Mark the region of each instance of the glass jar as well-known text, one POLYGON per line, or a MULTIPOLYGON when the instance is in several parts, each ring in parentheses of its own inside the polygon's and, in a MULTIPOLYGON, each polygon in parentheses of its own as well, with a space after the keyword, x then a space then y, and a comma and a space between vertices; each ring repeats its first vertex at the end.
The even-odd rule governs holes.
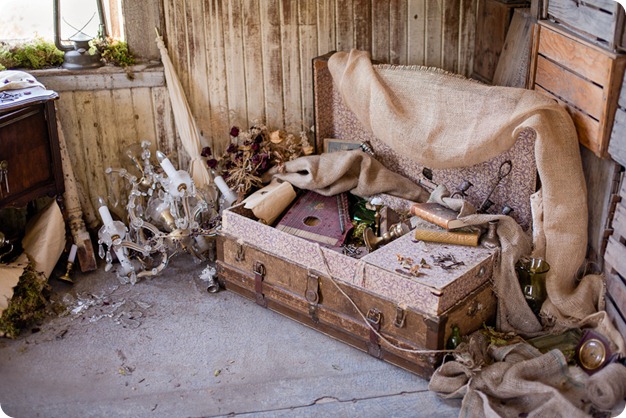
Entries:
POLYGON ((539 315, 542 306, 547 297, 547 293, 545 283, 546 276, 550 269, 550 265, 545 260, 538 258, 532 258, 528 260, 521 260, 516 264, 516 269, 522 292, 528 304, 535 315, 539 315))

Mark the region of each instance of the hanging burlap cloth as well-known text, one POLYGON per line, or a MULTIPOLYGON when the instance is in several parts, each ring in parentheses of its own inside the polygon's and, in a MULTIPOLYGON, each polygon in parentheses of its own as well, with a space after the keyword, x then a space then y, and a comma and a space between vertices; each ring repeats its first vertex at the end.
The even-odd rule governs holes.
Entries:
MULTIPOLYGON (((568 112, 554 101, 534 91, 485 85, 435 69, 395 66, 373 66, 366 51, 354 51, 334 53, 329 61, 329 69, 345 103, 354 113, 363 126, 398 153, 409 157, 422 165, 439 169, 471 166, 495 157, 511 147, 522 129, 531 128, 536 132, 535 153, 542 189, 533 199, 533 226, 534 250, 530 237, 509 217, 498 215, 471 215, 465 219, 473 223, 483 223, 492 219, 499 219, 498 234, 501 244, 499 263, 494 274, 494 288, 498 298, 497 327, 503 331, 514 331, 524 336, 533 336, 546 332, 547 323, 552 333, 573 326, 595 327, 610 339, 615 350, 626 354, 624 343, 603 310, 604 285, 601 275, 588 275, 581 278, 577 274, 584 261, 587 244, 587 222, 586 189, 576 131, 568 112), (535 317, 522 296, 513 265, 521 255, 529 255, 532 250, 534 255, 543 257, 551 266, 546 283, 548 299, 542 308, 543 326, 535 317)), ((554 373, 557 368, 563 379, 573 378, 556 352, 541 356, 535 352, 525 357, 514 356, 515 361, 507 361, 506 355, 495 353, 495 363, 487 367, 462 367, 462 363, 448 362, 432 377, 431 386, 440 393, 466 397, 461 415, 491 416, 495 413, 490 399, 510 399, 536 392, 543 402, 531 402, 519 408, 513 406, 509 413, 548 413, 561 410, 566 413, 567 396, 559 395, 558 385, 554 384, 554 373), (464 377, 455 380, 450 370, 455 364, 462 368, 464 377), (532 377, 520 380, 520 374, 532 377), (490 378, 494 373, 502 379, 490 378)), ((502 406, 497 413, 507 410, 502 406)))

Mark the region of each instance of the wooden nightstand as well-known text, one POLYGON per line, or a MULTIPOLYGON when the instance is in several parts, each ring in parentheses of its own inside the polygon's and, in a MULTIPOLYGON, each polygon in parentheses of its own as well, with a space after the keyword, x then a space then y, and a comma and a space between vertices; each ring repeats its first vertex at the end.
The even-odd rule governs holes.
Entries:
POLYGON ((0 111, 0 170, 5 170, 0 175, 0 208, 25 206, 34 199, 47 195, 56 197, 60 202, 64 191, 64 184, 61 157, 57 131, 54 101, 59 96, 54 96, 29 103, 18 107, 0 111))

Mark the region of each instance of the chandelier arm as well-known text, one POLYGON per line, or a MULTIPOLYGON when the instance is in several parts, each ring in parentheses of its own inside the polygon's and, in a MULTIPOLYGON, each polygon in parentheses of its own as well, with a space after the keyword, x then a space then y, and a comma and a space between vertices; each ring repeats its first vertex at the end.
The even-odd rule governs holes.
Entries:
POLYGON ((132 184, 136 183, 137 178, 134 176, 128 173, 129 172, 125 169, 109 167, 105 169, 105 173, 108 174, 116 174, 130 182, 132 184))
POLYGON ((182 198, 182 204, 184 212, 184 218, 186 221, 186 226, 185 226, 187 229, 190 225, 192 220, 191 215, 191 211, 189 205, 189 197, 187 193, 185 193, 182 198))
POLYGON ((166 251, 163 249, 161 250, 162 258, 161 263, 156 267, 150 270, 145 270, 138 273, 137 276, 138 278, 145 277, 154 276, 160 273, 167 265, 169 261, 169 258, 166 251))
POLYGON ((113 248, 118 247, 126 248, 134 250, 143 254, 145 254, 150 252, 152 251, 147 250, 141 246, 133 242, 129 241, 122 241, 122 242, 113 246, 113 248))

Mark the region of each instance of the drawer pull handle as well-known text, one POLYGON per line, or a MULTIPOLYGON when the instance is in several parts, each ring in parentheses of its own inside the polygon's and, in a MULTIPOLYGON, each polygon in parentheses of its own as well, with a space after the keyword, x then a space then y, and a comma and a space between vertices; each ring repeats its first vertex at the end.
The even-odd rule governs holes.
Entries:
POLYGON ((0 197, 4 197, 3 190, 3 183, 4 185, 4 189, 6 189, 6 193, 9 194, 10 192, 8 180, 8 162, 7 160, 3 160, 1 161, 0 162, 0 197))

